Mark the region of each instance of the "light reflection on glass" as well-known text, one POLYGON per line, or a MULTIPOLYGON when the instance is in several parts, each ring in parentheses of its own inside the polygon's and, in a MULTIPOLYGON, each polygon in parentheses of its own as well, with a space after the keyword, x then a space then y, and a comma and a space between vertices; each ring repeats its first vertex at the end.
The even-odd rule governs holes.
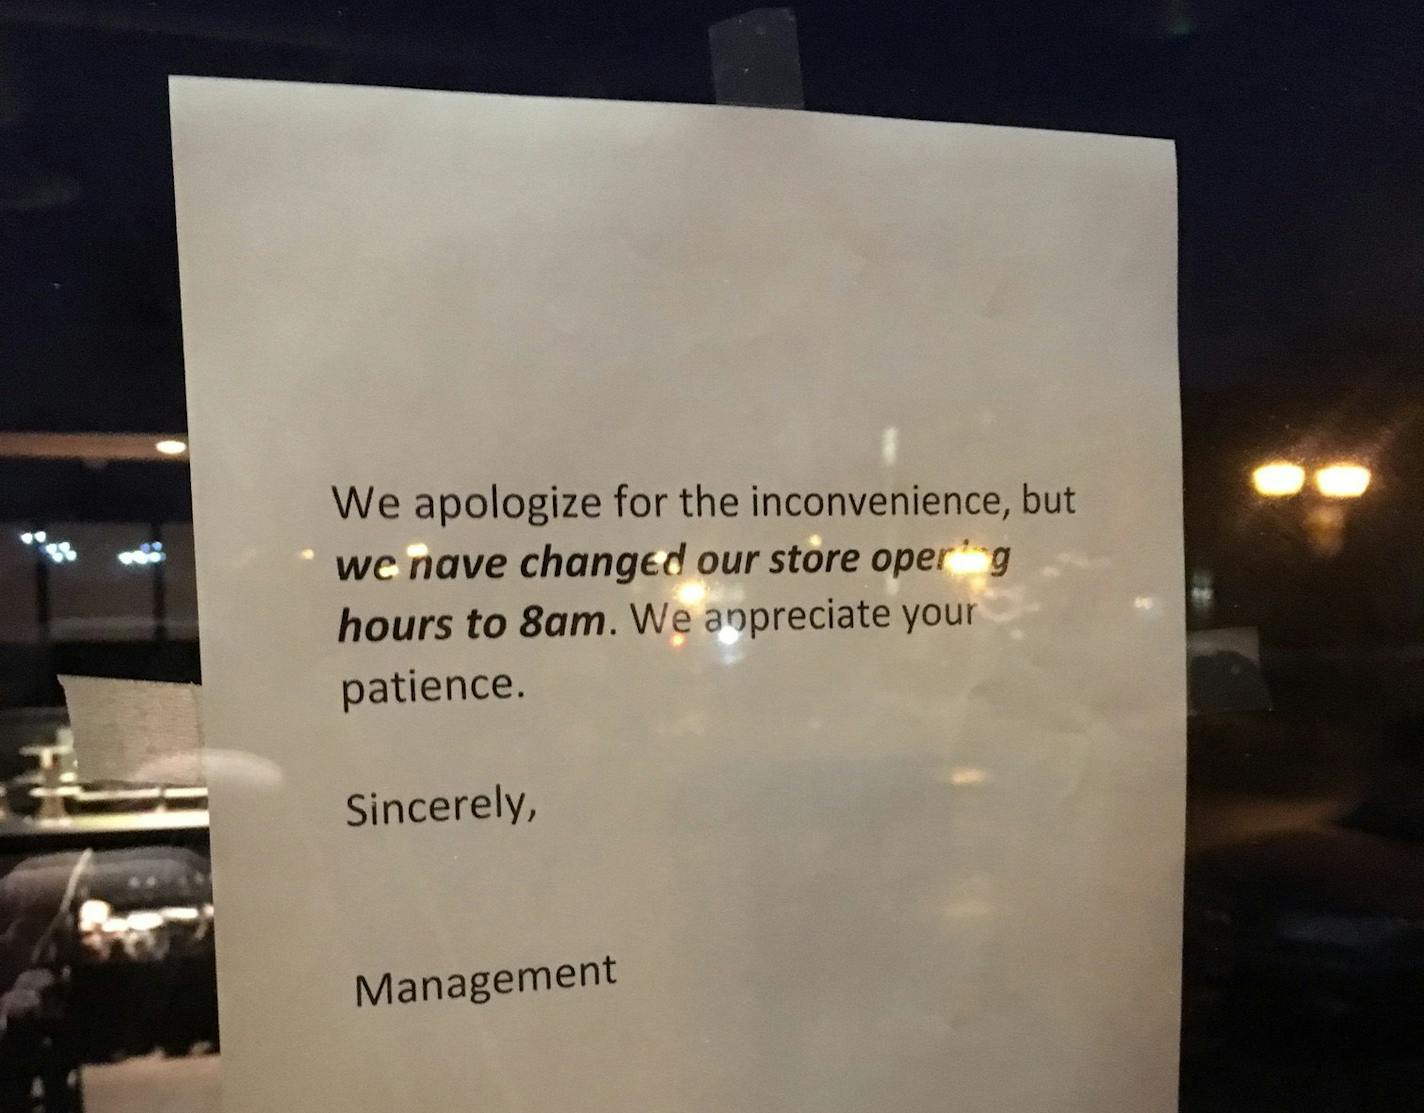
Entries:
POLYGON ((984 549, 959 548, 949 552, 945 558, 944 567, 951 575, 962 576, 981 575, 988 572, 992 565, 990 554, 984 549))
POLYGON ((1213 572, 1209 569, 1198 569, 1193 571, 1190 584, 1189 597, 1193 609, 1200 612, 1206 612, 1212 609, 1214 603, 1215 593, 1213 572))
POLYGON ((881 455, 884 466, 892 467, 896 464, 898 455, 898 442, 899 432, 896 426, 888 426, 883 430, 882 435, 881 455))
POLYGON ((687 580, 678 585, 675 594, 677 601, 684 606, 689 607, 698 606, 706 600, 708 592, 705 582, 700 580, 687 580))
POLYGON ((975 577, 965 581, 976 593, 976 604, 975 621, 983 620, 1000 624, 1016 623, 1025 615, 1034 613, 1041 609, 1041 603, 1031 596, 1026 584, 1005 585, 991 581, 986 577, 975 577))
POLYGON ((1334 504, 1321 504, 1313 507, 1306 518, 1306 530, 1312 548, 1317 555, 1327 558, 1337 556, 1344 546, 1345 516, 1343 508, 1334 504))

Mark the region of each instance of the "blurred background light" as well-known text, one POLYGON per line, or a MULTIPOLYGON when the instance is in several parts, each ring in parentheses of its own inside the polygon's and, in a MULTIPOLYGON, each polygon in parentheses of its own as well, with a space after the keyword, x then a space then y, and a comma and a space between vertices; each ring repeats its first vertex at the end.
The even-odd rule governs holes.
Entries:
POLYGON ((1317 470, 1314 477, 1317 490, 1324 496, 1334 498, 1353 498, 1361 496, 1369 486, 1372 474, 1368 468, 1358 464, 1335 464, 1317 470))
POLYGON ((143 566, 165 562, 167 558, 161 542, 154 541, 141 544, 137 549, 121 551, 117 554, 117 561, 126 566, 143 566))
POLYGON ((1302 489, 1305 479, 1305 470, 1298 465, 1283 461, 1274 461, 1257 467, 1252 474, 1253 486, 1258 493, 1267 497, 1284 497, 1294 495, 1302 489))

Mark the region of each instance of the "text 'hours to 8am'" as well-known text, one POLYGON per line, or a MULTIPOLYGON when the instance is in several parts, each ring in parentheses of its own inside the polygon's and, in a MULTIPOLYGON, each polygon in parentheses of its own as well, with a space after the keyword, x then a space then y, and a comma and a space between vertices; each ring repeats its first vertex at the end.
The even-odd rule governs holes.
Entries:
MULTIPOLYGON (((338 643, 418 642, 450 640, 461 626, 466 639, 501 639, 510 629, 509 618, 502 613, 470 608, 460 624, 452 614, 359 615, 348 606, 343 607, 338 629, 338 643)), ((519 636, 527 638, 566 638, 597 637, 616 634, 602 610, 574 611, 550 609, 531 603, 523 608, 514 629, 519 636)))

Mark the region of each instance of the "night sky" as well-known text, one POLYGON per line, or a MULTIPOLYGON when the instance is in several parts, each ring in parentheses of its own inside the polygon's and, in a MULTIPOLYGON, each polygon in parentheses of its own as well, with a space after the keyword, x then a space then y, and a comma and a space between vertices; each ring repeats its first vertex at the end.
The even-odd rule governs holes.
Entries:
MULTIPOLYGON (((1417 541, 1424 515, 1424 16, 1414 1, 1233 3, 1229 0, 1065 3, 990 0, 974 3, 797 6, 805 105, 811 110, 1171 137, 1179 145, 1181 234, 1181 335, 1188 563, 1222 570, 1223 606, 1289 640, 1317 637, 1299 615, 1324 600, 1350 611, 1359 582, 1379 594, 1363 636, 1417 641, 1424 581, 1417 541), (1299 530, 1251 505, 1243 478, 1261 454, 1298 451, 1367 455, 1378 477, 1372 506, 1360 506, 1345 553, 1327 568, 1301 558, 1299 530)), ((0 430, 167 431, 184 428, 181 334, 166 92, 170 72, 702 103, 714 99, 707 28, 746 7, 705 3, 631 5, 289 3, 0 0, 0 430)), ((0 461, 0 518, 187 518, 186 468, 0 461)))
MULTIPOLYGON (((1177 140, 1181 175, 1182 377, 1187 391, 1267 378, 1281 390, 1411 382, 1424 358, 1424 15, 1415 3, 1035 3, 1000 1, 964 4, 797 7, 807 108, 824 111, 1164 136, 1177 140)), ((165 78, 168 73, 216 74, 612 98, 710 101, 712 92, 706 28, 744 7, 706 3, 580 8, 575 16, 534 5, 157 3, 54 4, 51 0, 5 0, 0 11, 0 341, 5 386, 0 429, 148 431, 183 427, 181 347, 165 78)))

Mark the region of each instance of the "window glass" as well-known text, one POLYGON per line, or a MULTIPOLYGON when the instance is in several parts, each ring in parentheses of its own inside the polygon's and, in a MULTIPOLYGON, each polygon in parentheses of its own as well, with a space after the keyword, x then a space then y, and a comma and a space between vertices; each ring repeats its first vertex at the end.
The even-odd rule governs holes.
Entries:
MULTIPOLYGON (((1417 1108, 1424 1070, 1418 973, 1424 958, 1424 152, 1424 28, 1416 5, 1399 0, 1281 3, 1012 2, 985 6, 820 4, 796 9, 794 38, 808 110, 1173 138, 1180 174, 1180 338, 1190 704, 1181 1109, 1344 1113, 1417 1108)), ((152 781, 91 783, 75 762, 60 674, 185 682, 201 680, 166 77, 193 74, 615 99, 712 102, 718 89, 708 29, 741 10, 732 5, 491 5, 46 3, 15 0, 0 10, 0 771, 6 776, 0 858, 0 1109, 133 1109, 214 1110, 220 1067, 211 939, 222 908, 212 898, 202 786, 152 781), (108 871, 84 903, 64 894, 79 858, 92 850, 108 871), (65 908, 62 946, 45 928, 65 908)))

